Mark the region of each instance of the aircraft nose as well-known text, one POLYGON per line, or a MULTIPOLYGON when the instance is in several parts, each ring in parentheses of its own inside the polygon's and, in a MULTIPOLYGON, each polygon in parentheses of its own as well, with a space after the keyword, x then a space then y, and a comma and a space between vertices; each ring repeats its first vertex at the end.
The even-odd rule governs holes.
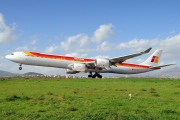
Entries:
POLYGON ((13 54, 15 53, 7 55, 4 57, 9 60, 14 62, 18 62, 19 61, 19 57, 18 57, 15 55, 13 54))
POLYGON ((6 55, 5 58, 10 60, 11 56, 10 55, 6 55))
POLYGON ((5 58, 9 60, 14 61, 16 59, 11 55, 6 55, 5 58))

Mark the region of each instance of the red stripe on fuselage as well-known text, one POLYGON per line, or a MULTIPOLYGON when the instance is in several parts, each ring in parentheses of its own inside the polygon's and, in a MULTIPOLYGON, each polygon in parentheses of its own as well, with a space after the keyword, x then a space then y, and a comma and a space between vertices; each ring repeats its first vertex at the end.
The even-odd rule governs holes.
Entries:
POLYGON ((119 64, 121 63, 117 63, 114 65, 119 66, 129 67, 136 68, 140 68, 149 69, 151 67, 149 66, 142 65, 138 64, 135 64, 123 62, 124 63, 119 64))
MULTIPOLYGON (((66 60, 70 61, 83 62, 92 62, 96 61, 94 59, 82 58, 72 57, 68 56, 64 56, 56 55, 48 54, 33 52, 29 52, 27 53, 31 53, 27 55, 34 57, 47 58, 51 59, 66 60)), ((114 65, 119 66, 129 67, 136 68, 142 68, 147 69, 151 67, 149 66, 142 65, 138 64, 135 64, 123 62, 124 63, 119 64, 121 63, 117 63, 114 65)))
POLYGON ((46 54, 34 52, 30 52, 34 58, 35 57, 48 58, 53 59, 66 60, 70 61, 85 62, 93 62, 96 60, 93 59, 81 58, 66 56, 54 55, 50 54, 46 54))

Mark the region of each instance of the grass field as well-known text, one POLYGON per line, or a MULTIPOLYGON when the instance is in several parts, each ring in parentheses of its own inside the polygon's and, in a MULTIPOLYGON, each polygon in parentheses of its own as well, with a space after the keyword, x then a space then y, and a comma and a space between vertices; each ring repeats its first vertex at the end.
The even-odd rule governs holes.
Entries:
POLYGON ((47 78, 0 78, 0 119, 19 120, 30 120, 32 119, 47 120, 51 119, 54 120, 58 119, 67 120, 71 119, 76 120, 154 120, 158 119, 165 120, 180 120, 180 80, 166 79, 134 78, 104 79, 87 79, 83 78, 79 79, 69 79, 47 78), (132 94, 132 98, 130 100, 129 96, 130 92, 132 94))

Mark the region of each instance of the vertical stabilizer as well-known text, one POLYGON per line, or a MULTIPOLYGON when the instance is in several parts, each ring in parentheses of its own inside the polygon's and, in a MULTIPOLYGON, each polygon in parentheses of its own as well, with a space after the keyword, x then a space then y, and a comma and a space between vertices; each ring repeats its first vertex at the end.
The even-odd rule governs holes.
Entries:
POLYGON ((147 60, 140 64, 144 65, 155 66, 157 66, 162 52, 162 50, 157 49, 147 60))

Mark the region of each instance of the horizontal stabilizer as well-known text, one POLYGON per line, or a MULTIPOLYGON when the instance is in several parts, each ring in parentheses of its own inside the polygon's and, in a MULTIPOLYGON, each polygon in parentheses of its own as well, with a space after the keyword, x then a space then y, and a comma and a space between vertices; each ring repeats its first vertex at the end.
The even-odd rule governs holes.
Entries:
POLYGON ((174 64, 165 64, 167 65, 163 65, 154 67, 150 67, 150 69, 160 69, 162 67, 171 66, 172 65, 176 65, 174 64))

